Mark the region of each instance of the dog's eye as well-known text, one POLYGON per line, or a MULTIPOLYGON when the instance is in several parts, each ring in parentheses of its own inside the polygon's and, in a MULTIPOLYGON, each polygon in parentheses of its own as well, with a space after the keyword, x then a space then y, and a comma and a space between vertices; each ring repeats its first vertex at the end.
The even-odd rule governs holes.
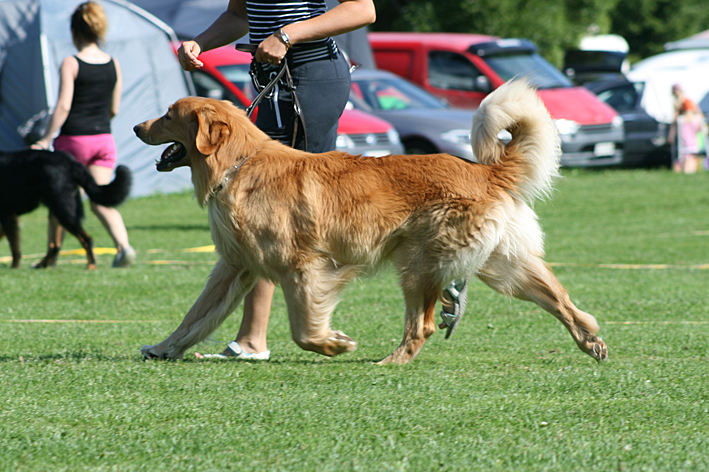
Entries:
POLYGON ((168 115, 166 113, 163 118, 167 121, 171 121, 172 118, 168 115))

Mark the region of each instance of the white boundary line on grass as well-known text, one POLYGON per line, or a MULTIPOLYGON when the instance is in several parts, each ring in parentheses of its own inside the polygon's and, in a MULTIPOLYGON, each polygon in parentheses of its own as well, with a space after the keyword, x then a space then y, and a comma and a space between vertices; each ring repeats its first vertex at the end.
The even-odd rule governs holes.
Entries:
POLYGON ((68 320, 34 319, 21 319, 19 320, 0 320, 0 322, 17 323, 156 323, 163 322, 160 320, 68 320))
POLYGON ((694 325, 705 324, 709 324, 709 321, 602 321, 601 324, 618 325, 625 325, 648 324, 685 324, 694 325))
MULTIPOLYGON (((687 265, 659 264, 632 264, 604 263, 600 264, 582 263, 549 262, 548 265, 554 267, 570 267, 593 268, 624 270, 666 270, 670 269, 681 270, 709 270, 709 264, 687 265)), ((192 261, 170 260, 149 260, 147 261, 136 261, 139 263, 154 265, 189 265, 212 264, 216 261, 192 261)), ((215 246, 213 245, 199 247, 182 249, 178 252, 189 253, 210 253, 215 252, 215 246)), ((108 254, 116 254, 116 248, 108 248, 98 247, 93 249, 97 255, 108 254)), ((85 251, 81 248, 72 250, 60 251, 60 255, 77 255, 81 256, 85 255, 85 251)), ((24 255, 22 259, 37 259, 43 257, 45 254, 33 254, 29 255, 24 255)), ((80 264, 86 261, 82 259, 65 261, 59 261, 59 263, 80 264)), ((151 254, 160 253, 169 251, 162 249, 149 249, 144 252, 151 254)), ((11 256, 0 257, 0 262, 11 262, 11 256)))
POLYGON ((709 264, 689 265, 656 264, 598 264, 551 262, 547 265, 554 267, 571 267, 594 268, 612 269, 635 270, 661 270, 674 269, 705 270, 709 269, 709 264))

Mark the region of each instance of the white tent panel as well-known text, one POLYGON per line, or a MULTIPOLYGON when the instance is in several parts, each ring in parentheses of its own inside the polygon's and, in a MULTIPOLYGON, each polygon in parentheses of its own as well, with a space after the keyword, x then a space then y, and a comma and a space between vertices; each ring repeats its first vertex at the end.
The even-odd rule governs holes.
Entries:
POLYGON ((709 107, 709 83, 706 78, 709 77, 709 50, 678 50, 657 55, 639 62, 626 74, 629 80, 636 82, 645 82, 645 90, 641 104, 649 114, 659 121, 667 123, 671 123, 673 116, 673 105, 672 88, 673 84, 679 84, 687 96, 698 104, 706 111, 709 107))

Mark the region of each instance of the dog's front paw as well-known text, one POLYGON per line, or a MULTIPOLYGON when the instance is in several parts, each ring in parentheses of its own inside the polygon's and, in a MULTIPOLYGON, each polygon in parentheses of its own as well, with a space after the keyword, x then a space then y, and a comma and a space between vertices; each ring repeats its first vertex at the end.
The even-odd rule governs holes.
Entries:
POLYGON ((151 345, 143 345, 140 351, 143 356, 146 360, 157 359, 165 358, 165 353, 160 354, 156 352, 155 347, 157 346, 151 345))
POLYGON ((332 356, 347 352, 355 351, 357 347, 357 343, 344 333, 340 331, 333 331, 330 336, 327 340, 327 348, 333 354, 327 354, 332 356))
POLYGON ((141 353, 146 360, 157 359, 162 359, 183 360, 184 351, 178 351, 172 346, 170 346, 165 342, 155 345, 144 345, 141 349, 141 353))

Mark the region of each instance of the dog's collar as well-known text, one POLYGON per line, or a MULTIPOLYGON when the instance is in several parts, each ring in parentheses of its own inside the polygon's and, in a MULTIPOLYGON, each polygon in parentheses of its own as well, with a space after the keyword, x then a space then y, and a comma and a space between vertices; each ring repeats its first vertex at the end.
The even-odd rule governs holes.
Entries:
POLYGON ((220 183, 215 186, 212 193, 215 194, 219 193, 228 183, 230 179, 234 177, 238 172, 241 167, 251 156, 246 156, 239 164, 235 165, 230 169, 229 169, 224 177, 220 183))

